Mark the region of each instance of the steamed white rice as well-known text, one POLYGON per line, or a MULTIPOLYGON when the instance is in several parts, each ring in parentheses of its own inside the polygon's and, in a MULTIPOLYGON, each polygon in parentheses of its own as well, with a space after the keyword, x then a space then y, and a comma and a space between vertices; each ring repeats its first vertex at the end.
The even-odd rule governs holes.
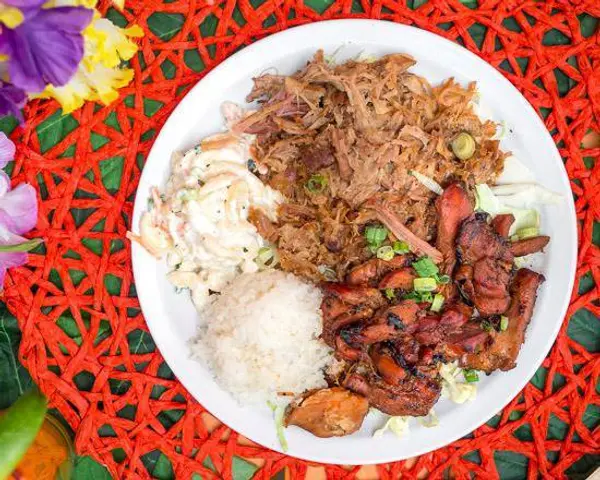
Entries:
POLYGON ((219 384, 234 395, 243 404, 250 403, 263 404, 267 401, 274 401, 281 392, 299 394, 307 390, 326 386, 323 371, 333 360, 331 349, 318 338, 322 330, 320 307, 322 296, 318 288, 302 281, 292 274, 274 270, 268 270, 257 273, 242 274, 223 290, 220 296, 201 313, 201 326, 199 335, 192 344, 192 353, 207 363, 219 384))

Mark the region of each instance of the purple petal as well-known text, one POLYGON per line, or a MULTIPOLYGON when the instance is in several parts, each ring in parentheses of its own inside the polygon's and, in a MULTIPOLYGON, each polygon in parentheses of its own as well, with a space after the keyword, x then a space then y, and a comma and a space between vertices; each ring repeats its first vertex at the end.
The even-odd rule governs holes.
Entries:
POLYGON ((0 198, 5 196, 7 192, 9 192, 11 188, 11 182, 10 178, 7 173, 2 170, 0 170, 0 198))
POLYGON ((42 6, 47 0, 2 0, 4 4, 20 8, 38 8, 42 6))
MULTIPOLYGON (((20 266, 27 262, 27 254, 23 252, 5 253, 1 252, 0 255, 0 292, 3 287, 5 279, 5 275, 8 268, 20 266)), ((1 225, 0 226, 0 244, 5 245, 13 245, 23 243, 26 239, 18 235, 13 234, 1 225)))
POLYGON ((83 56, 83 39, 81 32, 89 23, 93 16, 93 10, 80 7, 56 7, 58 8, 42 9, 29 17, 15 29, 3 29, 0 33, 0 52, 9 56, 9 74, 12 82, 23 90, 34 93, 42 91, 48 83, 57 86, 65 85, 76 72, 77 67, 83 56))
POLYGON ((10 84, 0 81, 0 117, 7 115, 13 115, 18 119, 20 123, 24 122, 21 110, 25 103, 26 99, 26 93, 22 90, 10 84))
POLYGON ((5 194, 0 200, 0 226, 16 234, 24 234, 33 229, 37 222, 37 217, 38 209, 36 193, 35 189, 29 184, 20 184, 13 190, 5 194))
POLYGON ((15 144, 2 132, 0 132, 0 168, 4 168, 9 161, 13 160, 16 150, 15 144))

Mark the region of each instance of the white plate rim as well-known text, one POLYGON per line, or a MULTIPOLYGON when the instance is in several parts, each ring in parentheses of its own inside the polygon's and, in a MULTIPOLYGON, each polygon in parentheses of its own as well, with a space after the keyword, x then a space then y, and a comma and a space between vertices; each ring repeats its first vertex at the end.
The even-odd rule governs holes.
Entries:
MULTIPOLYGON (((163 126, 146 160, 137 189, 132 220, 133 230, 137 230, 139 219, 146 207, 145 199, 137 194, 147 182, 148 168, 157 146, 167 141, 173 128, 177 128, 178 118, 182 117, 189 101, 198 97, 206 84, 223 73, 232 69, 236 63, 266 50, 271 42, 284 42, 303 35, 318 36, 323 29, 365 29, 369 28, 387 29, 390 33, 407 32, 417 37, 427 37, 429 41, 439 42, 453 53, 466 57, 480 68, 488 70, 487 74, 494 76, 496 82, 516 93, 522 109, 535 119, 543 141, 551 147, 554 153, 551 160, 557 164, 562 173, 562 181, 570 189, 567 172, 553 140, 543 122, 529 103, 516 88, 498 71, 475 54, 448 39, 415 27, 386 21, 362 19, 341 19, 324 21, 293 27, 266 37, 233 54, 209 72, 190 90, 173 111, 163 126)), ((361 457, 360 452, 354 452, 352 458, 346 458, 303 455, 301 451, 289 451, 284 453, 300 459, 325 463, 354 465, 386 463, 424 454, 445 446, 466 435, 482 425, 508 404, 523 389, 543 362, 554 342, 562 324, 557 321, 547 337, 538 359, 530 364, 526 374, 522 375, 506 397, 490 408, 488 416, 474 418, 459 431, 425 447, 407 454, 401 451, 391 456, 379 457, 361 457)), ((567 311, 574 283, 577 257, 577 233, 574 203, 568 198, 569 236, 575 239, 575 246, 566 259, 566 272, 569 277, 568 288, 556 317, 563 319, 567 311)), ((143 314, 157 347, 176 376, 190 394, 200 402, 198 392, 187 374, 177 371, 176 362, 164 344, 160 331, 162 327, 152 316, 143 314)), ((226 413, 220 411, 219 404, 211 405, 205 397, 200 403, 221 421, 251 440, 268 448, 283 453, 278 444, 266 445, 245 429, 243 425, 228 425, 226 413)), ((131 249, 133 272, 137 287, 140 274, 141 262, 146 261, 141 247, 134 243, 131 249)), ((142 312, 149 312, 150 300, 139 287, 137 293, 142 312)))

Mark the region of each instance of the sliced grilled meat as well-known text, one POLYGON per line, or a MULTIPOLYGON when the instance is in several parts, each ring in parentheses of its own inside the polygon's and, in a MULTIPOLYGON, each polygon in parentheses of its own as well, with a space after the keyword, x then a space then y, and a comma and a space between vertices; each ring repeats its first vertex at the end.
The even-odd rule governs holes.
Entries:
POLYGON ((545 246, 549 243, 550 237, 546 236, 537 236, 534 237, 516 241, 511 244, 510 249, 512 253, 515 257, 519 257, 527 255, 541 251, 545 246))
POLYGON ((375 375, 367 377, 355 373, 346 378, 344 383, 345 387, 361 395, 366 396, 371 406, 389 415, 398 416, 423 416, 427 415, 440 396, 441 388, 439 381, 426 377, 419 377, 412 375, 408 375, 398 383, 391 385, 375 375))
POLYGON ((491 222, 491 226, 498 235, 504 238, 508 238, 511 227, 515 220, 514 216, 511 214, 500 214, 495 217, 491 222))
POLYGON ((349 305, 364 305, 373 308, 377 308, 384 305, 386 302, 378 289, 360 286, 349 286, 336 283, 324 283, 321 287, 326 296, 329 296, 337 299, 349 305))
POLYGON ((448 186, 436 201, 435 205, 438 216, 436 247, 443 254, 444 260, 444 266, 443 270, 445 274, 451 274, 456 261, 455 244, 456 239, 461 223, 473 213, 473 208, 470 200, 466 192, 459 184, 455 183, 448 186))
POLYGON ((526 329, 531 319, 539 285, 543 282, 544 276, 527 269, 519 269, 511 285, 511 294, 512 298, 510 306, 505 315, 508 319, 508 328, 504 331, 497 333, 492 332, 493 337, 491 345, 479 353, 468 355, 463 362, 464 366, 489 373, 498 369, 505 371, 515 367, 517 357, 525 336, 526 329))
POLYGON ((482 316, 501 314, 508 308, 510 301, 508 290, 514 258, 510 250, 507 240, 499 236, 487 222, 487 215, 478 212, 468 218, 461 226, 457 241, 457 254, 462 265, 459 269, 455 278, 462 294, 472 302, 482 316))
POLYGON ((411 255, 397 255, 391 260, 387 261, 376 258, 371 259, 353 268, 346 276, 346 282, 350 285, 369 285, 376 286, 381 277, 389 272, 406 267, 409 265, 413 258, 411 255))
POLYGON ((405 267, 398 270, 395 270, 387 274, 379 283, 378 288, 381 289, 386 289, 390 288, 392 289, 413 290, 413 282, 416 277, 416 274, 413 268, 409 267, 405 267))
POLYGON ((369 409, 369 403, 365 397, 340 387, 331 388, 311 392, 287 408, 284 419, 284 426, 295 425, 308 431, 318 437, 324 438, 348 435, 359 430, 369 409))

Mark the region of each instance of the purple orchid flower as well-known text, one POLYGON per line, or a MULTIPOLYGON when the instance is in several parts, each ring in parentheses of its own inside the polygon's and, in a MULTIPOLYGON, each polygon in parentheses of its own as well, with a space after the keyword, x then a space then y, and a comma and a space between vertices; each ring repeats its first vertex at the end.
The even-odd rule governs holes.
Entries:
POLYGON ((8 83, 5 83, 0 80, 0 117, 8 115, 14 115, 22 124, 24 120, 21 110, 25 104, 27 97, 26 93, 22 90, 8 83))
MULTIPOLYGON (((75 73, 84 53, 82 30, 89 24, 93 16, 93 10, 81 7, 58 7, 47 9, 40 9, 28 15, 25 21, 14 29, 5 28, 0 31, 0 53, 9 56, 8 69, 11 81, 16 86, 23 90, 33 93, 42 92, 48 83, 57 86, 61 86, 67 83, 75 73)), ((26 3, 26 0, 11 0, 26 3)))
MULTIPOLYGON (((30 184, 21 184, 11 191, 9 178, 4 171, 1 171, 0 180, 0 291, 3 287, 7 269, 12 267, 21 266, 27 262, 27 252, 41 243, 41 239, 35 239, 29 240, 21 236, 34 228, 36 224, 38 209, 36 191, 30 184)), ((0 132, 0 168, 4 168, 10 160, 14 159, 15 145, 4 133, 0 132)))

